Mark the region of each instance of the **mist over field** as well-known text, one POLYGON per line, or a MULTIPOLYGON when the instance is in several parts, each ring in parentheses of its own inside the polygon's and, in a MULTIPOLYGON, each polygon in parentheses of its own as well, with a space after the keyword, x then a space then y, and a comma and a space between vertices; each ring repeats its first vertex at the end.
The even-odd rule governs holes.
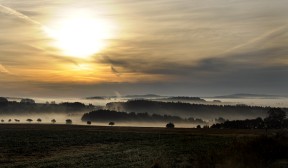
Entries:
POLYGON ((227 98, 219 97, 200 98, 196 97, 175 97, 152 95, 128 95, 130 96, 116 97, 102 97, 100 96, 84 98, 33 98, 36 104, 25 104, 21 103, 22 98, 7 97, 11 105, 7 107, 8 109, 1 112, 0 119, 5 120, 1 123, 25 123, 52 124, 50 120, 55 119, 57 124, 66 124, 66 119, 71 119, 73 124, 80 125, 87 125, 87 121, 92 120, 91 125, 108 126, 108 123, 114 121, 116 126, 156 127, 164 127, 169 122, 173 122, 178 127, 194 128, 198 125, 208 125, 210 126, 219 122, 218 119, 222 118, 222 122, 225 120, 230 120, 253 119, 258 117, 265 118, 270 107, 286 107, 287 98, 283 97, 276 98, 262 97, 227 98), (87 119, 83 120, 82 116, 98 109, 102 109, 115 110, 119 112, 124 112, 128 114, 132 112, 143 114, 142 119, 134 118, 120 119, 113 114, 104 121, 101 119, 93 121, 95 119, 87 119), (174 118, 160 120, 152 117, 156 114, 161 116, 167 115, 172 117, 175 116, 174 118), (20 107, 12 110, 8 107, 12 107, 16 105, 20 107), (26 120, 28 119, 33 119, 31 123, 26 120), (79 102, 80 104, 76 106, 75 102, 79 102), (41 122, 37 122, 37 119, 41 119, 41 122), (16 119, 21 121, 15 122, 16 119), (44 112, 40 110, 44 108, 44 112), (12 105, 13 102, 17 104, 12 105), (12 120, 8 122, 10 118, 12 120))

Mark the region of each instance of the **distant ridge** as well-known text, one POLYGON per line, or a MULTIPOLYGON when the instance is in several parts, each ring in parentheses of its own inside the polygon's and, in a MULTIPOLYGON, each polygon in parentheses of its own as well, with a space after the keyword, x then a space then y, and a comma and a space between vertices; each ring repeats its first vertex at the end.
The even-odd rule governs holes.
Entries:
POLYGON ((274 95, 258 94, 252 94, 240 93, 238 94, 234 94, 228 95, 218 96, 212 97, 215 98, 286 98, 287 96, 274 95))
POLYGON ((86 99, 94 99, 101 100, 108 99, 105 97, 99 96, 96 96, 92 97, 86 97, 86 99))
POLYGON ((145 94, 143 95, 127 95, 124 97, 129 98, 139 98, 152 97, 164 97, 159 95, 153 94, 145 94))

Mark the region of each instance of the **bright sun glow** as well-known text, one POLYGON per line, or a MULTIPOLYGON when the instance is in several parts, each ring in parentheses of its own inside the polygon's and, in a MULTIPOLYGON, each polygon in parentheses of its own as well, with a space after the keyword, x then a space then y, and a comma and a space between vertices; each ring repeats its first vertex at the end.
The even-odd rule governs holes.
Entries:
POLYGON ((107 45, 106 40, 111 37, 113 32, 111 23, 101 19, 90 17, 87 13, 76 13, 77 15, 62 20, 57 24, 46 29, 45 31, 49 36, 55 40, 54 45, 63 51, 64 55, 82 58, 86 58, 98 52, 102 49, 107 45))

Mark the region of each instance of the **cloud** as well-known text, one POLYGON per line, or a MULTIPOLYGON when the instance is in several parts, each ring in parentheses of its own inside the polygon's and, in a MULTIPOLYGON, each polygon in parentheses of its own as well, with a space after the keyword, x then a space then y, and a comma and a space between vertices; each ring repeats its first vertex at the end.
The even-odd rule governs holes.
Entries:
POLYGON ((13 74, 8 70, 7 70, 1 63, 0 66, 0 73, 9 74, 13 74))
POLYGON ((164 93, 193 93, 198 89, 197 93, 206 92, 220 92, 228 88, 248 90, 258 89, 264 91, 279 90, 288 90, 283 86, 288 84, 286 79, 288 62, 287 57, 287 25, 288 9, 286 0, 272 1, 268 0, 256 1, 246 0, 236 1, 226 0, 220 1, 210 0, 206 1, 192 0, 150 0, 146 1, 128 0, 116 0, 98 1, 88 0, 78 1, 74 0, 71 7, 71 1, 59 0, 44 1, 38 2, 30 0, 23 1, 11 0, 0 5, 0 27, 1 31, 0 48, 0 60, 2 64, 1 73, 13 72, 20 76, 8 75, 0 79, 1 91, 15 92, 24 81, 23 90, 39 91, 39 96, 42 88, 49 94, 61 95, 63 89, 68 88, 66 94, 72 94, 76 95, 89 94, 95 89, 102 93, 116 90, 124 94, 128 93, 152 91, 164 93), (47 23, 52 24, 58 19, 66 19, 65 8, 90 8, 99 18, 103 17, 119 23, 119 34, 115 33, 115 39, 107 39, 107 48, 93 57, 96 61, 92 63, 61 56, 56 49, 47 47, 52 41, 45 38, 45 34, 38 29, 47 23), (76 71, 73 67, 79 63, 91 64, 91 70, 76 71), (82 78, 89 79, 91 86, 78 82, 82 78), (9 86, 3 82, 11 82, 16 89, 4 89, 9 86), (148 84, 147 76, 156 79, 148 84), (68 92, 75 89, 75 94, 68 92), (49 81, 56 82, 53 86, 49 81), (19 23, 20 19, 26 23, 19 23), (8 17, 8 14, 16 18, 8 17), (34 86, 31 81, 36 82, 34 86), (101 81, 101 85, 96 80, 101 81))
POLYGON ((112 66, 111 65, 111 70, 116 76, 120 77, 121 75, 121 74, 117 69, 112 66))
POLYGON ((39 26, 44 27, 41 23, 33 19, 26 15, 24 15, 24 14, 17 11, 9 7, 5 6, 1 4, 0 5, 0 12, 11 15, 26 21, 32 24, 38 25, 39 26))
POLYGON ((242 48, 253 45, 253 44, 258 43, 265 40, 270 40, 276 37, 281 35, 286 32, 287 28, 287 24, 286 24, 284 25, 283 25, 274 29, 270 30, 266 32, 261 35, 251 39, 245 43, 235 46, 226 50, 222 53, 222 55, 225 54, 232 52, 236 50, 242 49, 242 48))

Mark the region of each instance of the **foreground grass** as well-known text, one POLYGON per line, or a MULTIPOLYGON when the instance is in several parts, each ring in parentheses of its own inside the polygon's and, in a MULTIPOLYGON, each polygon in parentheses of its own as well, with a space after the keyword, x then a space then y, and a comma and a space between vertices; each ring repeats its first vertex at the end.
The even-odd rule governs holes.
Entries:
POLYGON ((0 167, 107 167, 115 167, 119 168, 136 167, 204 167, 208 168, 217 167, 287 167, 287 139, 283 136, 277 138, 265 137, 261 136, 265 133, 261 130, 245 130, 179 129, 151 128, 107 127, 95 127, 66 125, 18 124, 14 125, 0 125, 0 167))

